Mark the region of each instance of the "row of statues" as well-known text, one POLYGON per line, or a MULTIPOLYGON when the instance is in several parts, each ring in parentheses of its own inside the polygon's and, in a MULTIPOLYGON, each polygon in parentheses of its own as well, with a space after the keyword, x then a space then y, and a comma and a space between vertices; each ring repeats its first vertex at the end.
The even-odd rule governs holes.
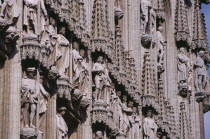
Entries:
MULTIPOLYGON (((191 62, 190 64, 190 59, 185 53, 185 48, 181 47, 180 49, 180 53, 178 55, 178 80, 179 84, 188 84, 190 86, 191 83, 192 85, 192 74, 193 68, 191 62)), ((203 52, 202 50, 198 52, 198 55, 196 59, 194 64, 195 72, 195 87, 197 92, 205 92, 206 85, 208 80, 208 77, 207 68, 204 62, 204 55, 205 57, 204 50, 203 52)))

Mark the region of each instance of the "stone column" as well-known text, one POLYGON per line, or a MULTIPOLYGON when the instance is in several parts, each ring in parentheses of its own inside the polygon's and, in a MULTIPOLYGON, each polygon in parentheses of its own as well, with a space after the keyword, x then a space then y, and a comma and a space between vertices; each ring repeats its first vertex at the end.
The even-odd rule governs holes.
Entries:
MULTIPOLYGON (((5 118, 9 120, 6 122, 7 128, 5 128, 6 132, 4 134, 3 139, 19 139, 20 137, 20 111, 21 107, 20 94, 21 81, 22 77, 22 72, 20 56, 20 51, 19 46, 22 45, 22 36, 20 36, 20 38, 17 43, 16 46, 11 46, 9 47, 14 47, 16 48, 12 48, 12 52, 10 57, 7 59, 10 61, 5 64, 5 67, 7 63, 9 66, 10 67, 6 67, 5 70, 6 76, 5 74, 5 79, 8 80, 7 84, 5 84, 5 90, 7 87, 7 91, 5 91, 3 92, 8 94, 8 98, 4 97, 5 100, 8 99, 7 108, 6 110, 9 112, 5 116, 5 118)), ((22 14, 20 14, 19 19, 17 25, 17 27, 19 31, 22 31, 22 14)), ((22 11, 23 3, 22 1, 17 1, 18 7, 20 9, 18 9, 14 12, 18 12, 22 11)))
POLYGON ((48 107, 46 115, 47 122, 46 131, 46 138, 49 139, 47 138, 52 139, 56 139, 56 126, 57 128, 56 121, 56 104, 57 94, 54 94, 51 99, 49 99, 48 103, 48 107))

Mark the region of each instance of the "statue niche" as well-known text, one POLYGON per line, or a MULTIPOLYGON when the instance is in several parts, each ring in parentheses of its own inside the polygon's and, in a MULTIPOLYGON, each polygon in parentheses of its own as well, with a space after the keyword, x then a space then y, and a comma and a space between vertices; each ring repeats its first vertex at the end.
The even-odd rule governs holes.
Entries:
POLYGON ((197 58, 196 58, 194 66, 195 66, 195 86, 197 93, 194 95, 199 96, 203 97, 206 93, 205 89, 206 89, 208 78, 207 68, 205 64, 203 59, 204 57, 204 51, 200 50, 202 51, 199 51, 197 58))
POLYGON ((85 95, 87 94, 88 84, 89 79, 88 78, 88 66, 85 59, 85 51, 84 49, 80 49, 79 51, 79 47, 77 43, 74 43, 72 53, 73 72, 73 81, 74 87, 78 88, 79 90, 83 92, 84 96, 85 95))
POLYGON ((64 116, 66 112, 66 108, 64 107, 62 107, 58 109, 56 117, 57 129, 57 139, 68 139, 68 127, 63 117, 64 116))
POLYGON ((152 110, 148 110, 147 113, 147 115, 144 119, 143 123, 144 139, 156 139, 157 137, 157 131, 158 127, 153 118, 153 114, 152 110))
POLYGON ((156 62, 158 62, 158 66, 163 66, 164 62, 163 63, 164 55, 165 49, 164 51, 165 44, 165 40, 162 34, 163 28, 162 26, 159 26, 157 32, 156 31, 157 39, 156 44, 157 42, 157 46, 158 52, 157 50, 158 54, 158 58, 157 56, 158 61, 156 62))
POLYGON ((95 83, 95 91, 93 97, 95 100, 99 100, 101 99, 106 101, 106 98, 103 97, 106 96, 107 91, 108 91, 107 87, 110 87, 110 83, 112 82, 109 76, 108 69, 107 69, 102 56, 99 56, 96 62, 93 66, 92 72, 95 73, 95 79, 94 77, 95 83))
MULTIPOLYGON (((23 124, 21 125, 23 126, 22 129, 27 132, 33 129, 38 128, 41 126, 42 122, 44 119, 47 108, 47 103, 49 95, 49 94, 44 88, 42 84, 42 79, 39 80, 39 82, 36 78, 36 70, 33 66, 32 68, 27 68, 26 75, 22 80, 21 93, 21 120, 23 124), (38 124, 34 125, 35 121, 36 114, 38 114, 39 118, 40 119, 36 119, 38 124)), ((41 133, 43 132, 39 131, 37 132, 41 133)))
POLYGON ((185 48, 181 47, 180 49, 180 53, 178 55, 178 77, 179 89, 180 93, 182 96, 186 96, 189 88, 189 81, 191 70, 190 65, 190 61, 186 54, 185 53, 185 48))

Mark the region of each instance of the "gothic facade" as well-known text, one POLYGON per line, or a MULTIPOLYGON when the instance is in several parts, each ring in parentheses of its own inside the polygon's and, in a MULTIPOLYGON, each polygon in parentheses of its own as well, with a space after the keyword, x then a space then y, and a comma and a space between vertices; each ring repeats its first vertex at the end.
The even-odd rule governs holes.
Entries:
POLYGON ((209 4, 210 0, 0 0, 0 139, 204 139, 204 123, 203 114, 210 110, 210 92, 209 79, 207 71, 210 61, 204 16, 201 10, 201 3, 209 4))

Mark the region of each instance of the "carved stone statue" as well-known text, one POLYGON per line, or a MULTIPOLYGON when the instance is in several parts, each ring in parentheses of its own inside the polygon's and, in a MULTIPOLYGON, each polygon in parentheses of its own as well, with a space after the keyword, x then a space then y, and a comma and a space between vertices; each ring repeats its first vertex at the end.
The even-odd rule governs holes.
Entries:
POLYGON ((142 26, 143 30, 142 28, 143 31, 143 34, 146 34, 146 31, 148 27, 149 20, 150 16, 149 18, 150 14, 150 11, 152 7, 150 0, 142 0, 141 3, 141 18, 143 22, 142 21, 143 26, 142 24, 143 28, 142 26))
POLYGON ((65 107, 61 107, 60 109, 59 107, 56 118, 57 122, 56 120, 57 124, 57 139, 68 139, 68 128, 66 123, 63 117, 65 115, 66 109, 65 107))
POLYGON ((49 36, 47 37, 49 37, 50 49, 49 47, 50 51, 49 62, 49 67, 56 67, 57 63, 57 62, 62 56, 62 54, 59 48, 58 39, 57 41, 58 37, 55 24, 55 20, 52 18, 50 18, 50 22, 49 26, 48 26, 46 31, 49 36))
POLYGON ((64 28, 66 27, 62 27, 60 30, 60 31, 58 35, 57 42, 58 40, 58 46, 59 46, 58 48, 62 55, 57 61, 57 67, 60 75, 66 75, 68 71, 70 58, 70 54, 69 41, 64 37, 66 29, 64 28))
POLYGON ((95 138, 93 139, 103 139, 103 135, 102 131, 97 131, 95 135, 95 138))
POLYGON ((39 101, 40 110, 39 112, 40 120, 41 120, 39 124, 41 124, 43 117, 42 117, 45 113, 47 109, 47 99, 49 96, 49 95, 45 90, 42 84, 35 79, 36 69, 34 68, 28 68, 26 74, 26 78, 25 76, 22 80, 21 93, 21 97, 22 111, 23 115, 24 127, 26 128, 30 127, 31 128, 35 128, 35 126, 33 124, 35 115, 37 111, 37 105, 39 101))
POLYGON ((79 79, 80 75, 83 70, 83 68, 87 68, 83 66, 86 66, 81 64, 85 64, 83 58, 80 54, 78 44, 75 44, 73 47, 72 53, 73 61, 72 60, 73 64, 73 74, 74 72, 73 78, 73 82, 74 82, 79 79))
POLYGON ((196 78, 195 80, 196 90, 200 92, 205 92, 205 88, 207 83, 207 76, 208 78, 207 73, 206 66, 203 59, 202 59, 204 55, 204 51, 201 50, 198 54, 198 55, 195 61, 196 74, 196 78))
POLYGON ((162 26, 159 26, 156 34, 157 36, 157 41, 158 55, 158 65, 163 65, 164 52, 165 40, 162 34, 163 28, 162 26))
POLYGON ((182 83, 186 83, 189 77, 190 67, 189 59, 185 54, 185 50, 182 46, 182 48, 180 48, 180 54, 178 54, 178 79, 179 83, 184 84, 182 83))
POLYGON ((102 94, 102 89, 106 86, 110 86, 111 80, 109 77, 107 68, 106 67, 103 61, 103 57, 101 56, 99 56, 96 62, 93 66, 92 73, 93 71, 96 75, 95 76, 95 86, 96 88, 94 97, 93 95, 94 99, 98 100, 102 98, 101 96, 102 94))
POLYGON ((2 4, 0 16, 6 20, 9 25, 14 25, 16 23, 19 16, 19 12, 16 0, 5 0, 3 4, 2 4))
POLYGON ((123 101, 121 106, 123 111, 123 121, 122 125, 123 123, 122 128, 122 132, 126 134, 129 130, 130 128, 129 120, 129 116, 126 114, 132 111, 131 109, 127 107, 127 96, 123 95, 123 101))
POLYGON ((153 118, 153 115, 152 110, 148 110, 147 115, 147 116, 144 120, 143 125, 144 135, 144 139, 156 139, 157 131, 157 129, 158 127, 153 118))
POLYGON ((81 61, 81 70, 79 78, 79 89, 86 95, 88 92, 88 88, 87 90, 89 83, 89 78, 88 67, 88 63, 86 62, 85 55, 85 51, 84 49, 80 49, 80 53, 79 51, 80 56, 84 59, 81 61))
POLYGON ((47 16, 47 12, 45 7, 44 2, 43 0, 24 0, 24 10, 23 23, 26 27, 26 33, 29 33, 38 34, 38 22, 40 22, 41 33, 44 29, 46 24, 47 16), (40 21, 38 21, 38 6, 39 8, 38 4, 40 4, 41 12, 40 17, 40 21))

